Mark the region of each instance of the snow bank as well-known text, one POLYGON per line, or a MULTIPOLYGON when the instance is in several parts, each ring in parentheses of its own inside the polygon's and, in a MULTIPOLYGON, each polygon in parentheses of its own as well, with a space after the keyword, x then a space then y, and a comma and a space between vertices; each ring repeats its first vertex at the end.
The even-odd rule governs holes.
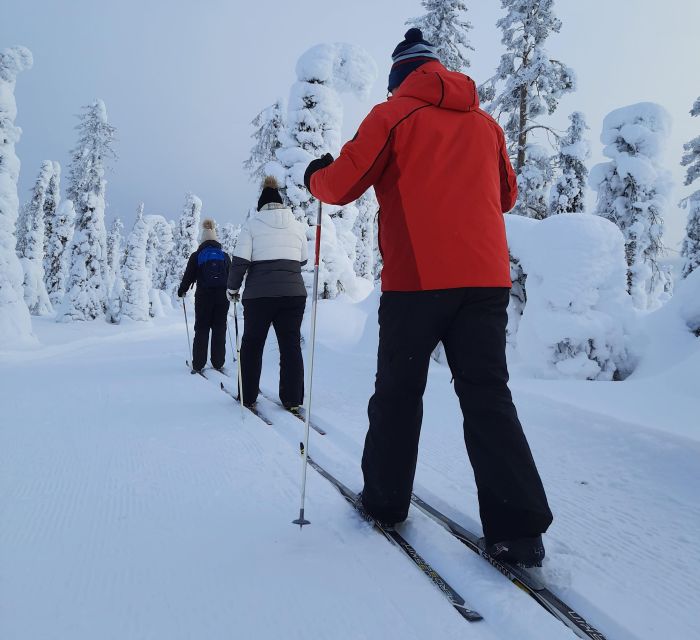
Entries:
POLYGON ((561 214, 541 221, 527 224, 513 216, 506 216, 511 252, 527 277, 526 295, 527 299, 517 331, 517 351, 530 373, 539 377, 609 380, 628 372, 630 358, 628 349, 633 317, 629 298, 625 291, 624 241, 620 232, 613 224, 599 217, 585 214, 561 214))

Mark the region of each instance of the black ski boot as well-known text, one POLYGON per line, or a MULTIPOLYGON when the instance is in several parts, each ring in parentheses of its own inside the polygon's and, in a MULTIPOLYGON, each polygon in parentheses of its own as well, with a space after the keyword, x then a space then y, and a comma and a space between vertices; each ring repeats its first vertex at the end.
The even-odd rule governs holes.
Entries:
POLYGON ((523 568, 528 568, 541 567, 545 555, 545 551, 541 535, 536 537, 522 538, 511 540, 506 540, 493 543, 488 543, 483 537, 479 541, 479 546, 486 551, 488 555, 497 560, 523 568))
POLYGON ((354 502, 355 507, 362 517, 369 522, 374 522, 381 528, 385 530, 393 530, 395 527, 395 523, 382 520, 373 516, 366 508, 362 500, 362 491, 357 496, 354 502))

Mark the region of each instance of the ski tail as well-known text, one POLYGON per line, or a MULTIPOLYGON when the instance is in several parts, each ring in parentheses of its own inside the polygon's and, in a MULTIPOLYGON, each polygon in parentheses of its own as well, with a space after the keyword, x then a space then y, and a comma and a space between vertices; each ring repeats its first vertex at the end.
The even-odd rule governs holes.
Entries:
POLYGON ((553 593, 535 576, 528 571, 501 561, 491 557, 479 543, 480 538, 415 494, 412 494, 412 504, 437 523, 442 526, 459 541, 483 558, 502 574, 527 593, 552 615, 572 630, 577 636, 586 640, 606 640, 606 636, 587 622, 585 618, 564 602, 553 593))
POLYGON ((358 495, 353 492, 324 468, 309 456, 307 456, 308 463, 322 476, 334 485, 345 499, 387 539, 401 549, 433 584, 440 590, 460 616, 471 623, 482 620, 483 616, 473 609, 468 607, 464 599, 413 547, 399 532, 392 528, 383 525, 364 512, 358 504, 358 495))

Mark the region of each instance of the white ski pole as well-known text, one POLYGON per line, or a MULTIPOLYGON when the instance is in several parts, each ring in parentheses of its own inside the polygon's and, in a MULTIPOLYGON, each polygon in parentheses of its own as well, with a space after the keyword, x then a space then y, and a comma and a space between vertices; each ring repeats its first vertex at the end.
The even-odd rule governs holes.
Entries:
POLYGON ((188 319, 187 316, 184 295, 182 301, 183 310, 186 324, 187 335, 188 349, 190 355, 190 359, 189 364, 191 369, 193 367, 192 344, 190 338, 188 319))
POLYGON ((310 359, 307 374, 306 386, 307 392, 305 412, 305 423, 304 442, 300 444, 302 459, 301 498, 299 518, 292 522, 299 525, 300 529, 305 525, 310 523, 304 516, 307 469, 309 435, 311 414, 312 392, 315 340, 318 293, 322 219, 322 202, 319 200, 316 230, 313 291, 310 345, 310 359))
POLYGON ((242 420, 245 420, 245 413, 242 382, 242 373, 240 351, 239 329, 238 325, 237 308, 237 303, 234 298, 234 316, 235 338, 236 344, 237 366, 238 383, 239 393, 239 398, 241 409, 242 420))

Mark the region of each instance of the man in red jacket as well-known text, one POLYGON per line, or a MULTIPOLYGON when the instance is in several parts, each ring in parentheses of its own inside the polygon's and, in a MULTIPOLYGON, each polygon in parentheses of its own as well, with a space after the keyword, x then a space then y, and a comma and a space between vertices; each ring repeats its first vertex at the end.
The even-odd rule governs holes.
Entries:
POLYGON ((388 89, 394 95, 371 111, 335 162, 329 154, 309 164, 304 180, 313 195, 323 202, 340 205, 352 202, 373 185, 380 205, 379 244, 384 261, 379 319, 380 332, 375 392, 368 407, 369 425, 362 462, 364 481, 361 504, 370 515, 386 523, 398 523, 407 517, 415 472, 422 415, 422 401, 432 351, 442 341, 464 417, 464 437, 476 479, 486 549, 500 559, 529 566, 540 565, 544 552, 541 535, 553 520, 543 487, 511 398, 505 354, 505 338, 510 282, 509 256, 502 213, 511 210, 517 198, 517 186, 500 126, 480 108, 476 87, 470 77, 444 69, 432 45, 424 40, 420 29, 411 29, 394 51, 388 89))

